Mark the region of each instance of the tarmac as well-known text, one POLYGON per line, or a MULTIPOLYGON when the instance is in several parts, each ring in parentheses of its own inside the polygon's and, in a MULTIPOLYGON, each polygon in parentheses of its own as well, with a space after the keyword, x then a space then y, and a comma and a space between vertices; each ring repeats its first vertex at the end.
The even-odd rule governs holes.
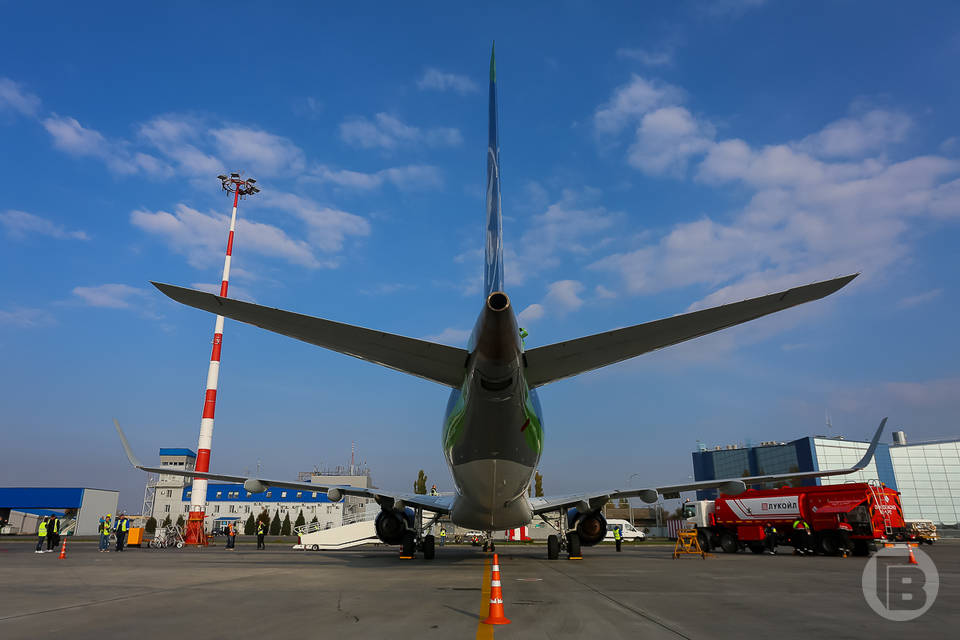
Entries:
POLYGON ((416 638, 622 638, 641 639, 788 638, 816 639, 953 638, 960 621, 960 540, 922 547, 939 570, 939 596, 925 615, 908 622, 888 622, 867 606, 861 585, 866 558, 796 557, 783 548, 778 556, 744 553, 671 559, 672 546, 643 543, 625 545, 622 554, 607 545, 584 549, 584 560, 547 560, 545 545, 498 545, 505 611, 512 624, 495 628, 478 623, 488 613, 491 555, 471 546, 447 545, 433 561, 399 559, 396 549, 373 545, 338 552, 304 552, 274 543, 264 552, 242 540, 234 553, 221 548, 155 550, 131 548, 123 553, 100 554, 92 542, 68 542, 67 558, 59 561, 57 552, 37 555, 27 541, 0 540, 0 638, 175 638, 416 638))

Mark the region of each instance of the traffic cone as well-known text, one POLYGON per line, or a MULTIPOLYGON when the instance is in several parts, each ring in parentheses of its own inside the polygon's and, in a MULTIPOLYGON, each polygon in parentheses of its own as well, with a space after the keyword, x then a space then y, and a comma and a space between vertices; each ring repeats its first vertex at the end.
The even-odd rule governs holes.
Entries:
POLYGON ((498 625, 510 624, 512 622, 504 616, 504 610, 498 558, 498 554, 494 553, 493 565, 491 571, 491 589, 490 593, 491 597, 488 617, 482 621, 483 624, 498 625))
POLYGON ((64 538, 58 559, 66 559, 66 539, 64 538))
POLYGON ((909 564, 917 565, 918 563, 914 555, 912 547, 908 547, 909 552, 909 556, 908 563, 909 564))

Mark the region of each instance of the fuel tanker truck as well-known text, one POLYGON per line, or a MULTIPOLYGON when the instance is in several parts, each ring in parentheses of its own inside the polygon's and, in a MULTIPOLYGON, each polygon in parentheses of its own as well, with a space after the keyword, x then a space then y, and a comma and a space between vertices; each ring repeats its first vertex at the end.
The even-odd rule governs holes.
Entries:
POLYGON ((878 482, 803 487, 785 487, 767 490, 750 489, 736 496, 721 495, 715 500, 690 501, 684 504, 683 513, 686 526, 697 528, 699 542, 705 551, 718 547, 730 554, 747 548, 756 553, 763 552, 764 527, 771 523, 777 530, 779 544, 789 544, 792 526, 797 519, 804 519, 811 529, 813 549, 822 554, 833 555, 840 553, 844 540, 844 531, 848 534, 854 555, 868 556, 878 541, 906 539, 909 535, 906 529, 898 492, 878 482))

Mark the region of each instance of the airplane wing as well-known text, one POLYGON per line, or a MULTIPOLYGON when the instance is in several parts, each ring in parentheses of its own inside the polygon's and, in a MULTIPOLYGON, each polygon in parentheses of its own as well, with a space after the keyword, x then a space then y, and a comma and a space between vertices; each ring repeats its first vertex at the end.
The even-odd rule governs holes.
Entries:
POLYGON ((316 492, 325 492, 333 502, 338 502, 342 496, 347 495, 371 498, 384 508, 412 506, 440 514, 449 513, 452 508, 453 496, 434 496, 406 493, 389 492, 375 489, 345 485, 330 485, 267 479, 245 476, 193 471, 162 466, 152 467, 143 465, 134 454, 116 418, 114 423, 126 455, 132 466, 146 472, 243 484, 245 489, 253 493, 259 493, 270 487, 316 492))
POLYGON ((464 378, 468 352, 462 349, 332 321, 218 296, 208 293, 156 282, 151 283, 163 293, 177 302, 265 329, 312 344, 456 388, 460 387, 464 378))
POLYGON ((858 274, 843 277, 799 287, 761 297, 694 312, 581 338, 527 350, 525 354, 527 365, 525 376, 528 384, 532 388, 618 362, 736 325, 832 294, 853 280, 858 274))
POLYGON ((848 474, 864 469, 872 460, 887 420, 886 416, 881 422, 866 452, 859 462, 850 468, 831 470, 802 472, 711 480, 638 489, 615 489, 603 492, 529 499, 535 515, 577 506, 581 513, 598 509, 611 500, 621 498, 640 497, 644 502, 651 503, 656 502, 659 494, 668 499, 679 498, 680 492, 697 490, 716 489, 727 495, 737 495, 745 491, 748 485, 848 474))

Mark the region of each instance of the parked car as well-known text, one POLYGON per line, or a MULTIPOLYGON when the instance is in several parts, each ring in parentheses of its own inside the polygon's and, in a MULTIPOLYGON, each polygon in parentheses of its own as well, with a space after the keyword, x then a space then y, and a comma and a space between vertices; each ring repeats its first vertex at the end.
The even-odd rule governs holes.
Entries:
POLYGON ((622 540, 626 542, 641 542, 645 540, 645 534, 640 530, 636 528, 628 521, 620 519, 607 519, 607 533, 604 539, 605 542, 614 542, 614 537, 613 532, 614 528, 620 528, 622 540))

